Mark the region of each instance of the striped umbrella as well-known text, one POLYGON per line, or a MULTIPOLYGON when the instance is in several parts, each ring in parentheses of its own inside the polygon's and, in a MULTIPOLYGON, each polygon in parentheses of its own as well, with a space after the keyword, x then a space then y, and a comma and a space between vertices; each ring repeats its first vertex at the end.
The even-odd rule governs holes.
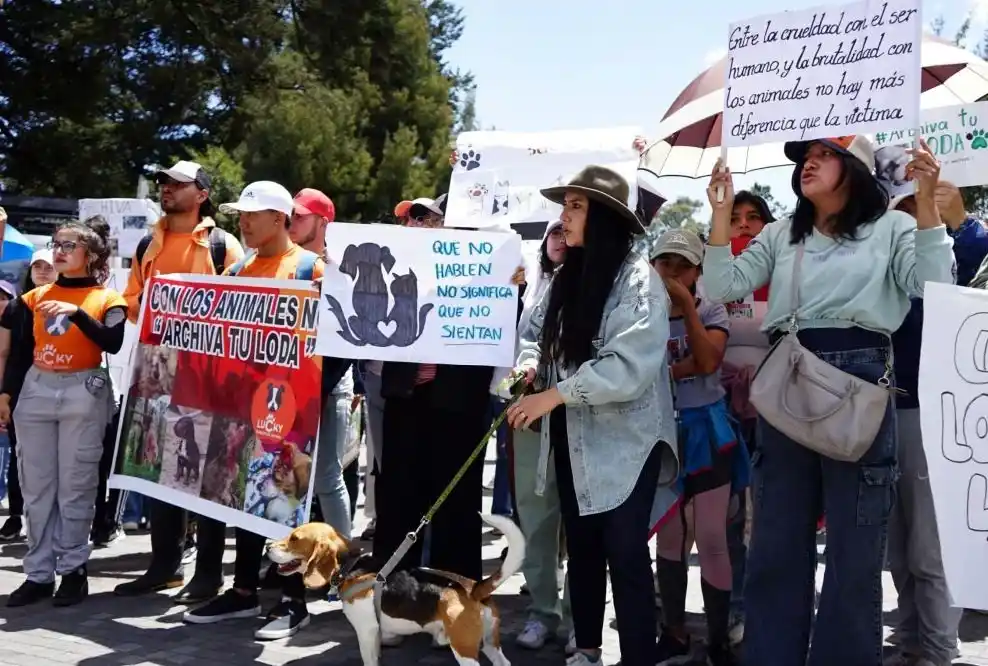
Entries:
MULTIPOLYGON (((661 139, 650 145, 643 157, 639 168, 660 176, 678 176, 696 178, 708 176, 721 152, 722 111, 724 102, 727 61, 726 57, 695 79, 683 90, 664 115, 657 134, 661 139)), ((988 96, 988 63, 966 50, 937 37, 925 36, 922 47, 921 108, 932 108, 979 101, 988 96)), ((740 173, 792 164, 784 155, 781 142, 728 149, 728 164, 733 172, 740 173)))

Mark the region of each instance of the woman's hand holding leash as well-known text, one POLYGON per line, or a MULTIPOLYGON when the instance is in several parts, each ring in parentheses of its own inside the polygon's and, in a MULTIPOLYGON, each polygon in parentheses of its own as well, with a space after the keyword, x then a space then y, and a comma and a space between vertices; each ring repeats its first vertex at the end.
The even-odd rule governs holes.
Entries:
POLYGON ((507 415, 509 425, 514 429, 524 428, 541 418, 563 403, 563 399, 556 387, 545 391, 525 396, 520 399, 508 408, 507 415))

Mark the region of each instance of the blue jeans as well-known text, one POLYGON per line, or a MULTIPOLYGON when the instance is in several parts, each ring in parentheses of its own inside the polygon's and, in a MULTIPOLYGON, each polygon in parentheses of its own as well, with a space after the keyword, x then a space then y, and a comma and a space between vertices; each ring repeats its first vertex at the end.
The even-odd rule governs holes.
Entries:
POLYGON ((127 491, 124 509, 121 521, 124 523, 134 522, 132 523, 140 523, 141 519, 145 517, 144 504, 144 496, 135 492, 127 491))
POLYGON ((5 430, 0 433, 0 499, 4 499, 7 494, 7 487, 8 469, 11 459, 10 438, 5 430))
MULTIPOLYGON (((492 504, 492 513, 496 515, 512 516, 512 501, 510 484, 509 463, 507 448, 508 436, 508 426, 506 418, 498 428, 496 434, 496 454, 495 473, 492 504)), ((491 424, 502 413, 507 403, 499 398, 492 396, 490 409, 491 415, 491 424)))
MULTIPOLYGON (((882 662, 882 571, 897 470, 895 404, 891 399, 875 442, 858 463, 840 462, 823 457, 789 439, 762 419, 758 422, 758 449, 754 455, 753 521, 744 594, 746 621, 743 662, 750 665, 793 666, 879 666, 882 662), (815 624, 813 618, 815 573, 817 564, 816 523, 822 508, 827 512, 826 570, 815 624)), ((826 329, 801 332, 800 340, 824 360, 853 375, 874 382, 884 374, 888 350, 871 336, 866 347, 859 341, 861 329, 842 330, 826 329)))
POLYGON ((346 440, 349 428, 352 398, 352 393, 334 393, 327 399, 320 424, 315 474, 314 490, 318 497, 324 520, 329 524, 342 536, 349 539, 352 527, 350 513, 349 497, 343 477, 341 458, 346 449, 346 440))

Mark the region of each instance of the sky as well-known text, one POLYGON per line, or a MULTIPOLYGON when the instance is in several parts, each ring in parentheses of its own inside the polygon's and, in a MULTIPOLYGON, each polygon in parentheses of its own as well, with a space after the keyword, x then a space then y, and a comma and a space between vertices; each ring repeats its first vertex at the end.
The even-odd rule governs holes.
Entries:
MULTIPOLYGON (((728 24, 745 18, 830 4, 816 0, 603 0, 457 0, 466 17, 464 34, 447 54, 452 66, 473 72, 477 86, 477 116, 481 128, 516 131, 539 131, 626 126, 639 126, 652 140, 662 116, 682 89, 706 68, 726 53, 728 24)), ((946 20, 945 34, 952 36, 968 12, 974 12, 976 24, 971 33, 976 43, 988 26, 988 0, 923 0, 922 11, 925 25, 940 15, 946 20)), ((757 182, 771 186, 776 198, 788 203, 792 200, 788 169, 769 169, 735 177, 737 190, 757 182)), ((671 200, 682 195, 705 201, 705 181, 666 177, 660 181, 663 194, 671 200)), ((709 208, 700 213, 702 220, 709 214, 709 208)))

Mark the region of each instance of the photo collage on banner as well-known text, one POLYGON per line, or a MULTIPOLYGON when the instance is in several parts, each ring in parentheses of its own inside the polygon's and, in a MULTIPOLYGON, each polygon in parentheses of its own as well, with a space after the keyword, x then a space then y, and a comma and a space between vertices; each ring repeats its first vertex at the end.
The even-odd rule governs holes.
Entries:
POLYGON ((402 228, 391 225, 331 225, 327 227, 326 240, 328 259, 320 308, 320 328, 316 352, 326 356, 373 360, 461 365, 510 366, 514 364, 519 291, 510 281, 522 258, 519 234, 439 229, 402 228))
POLYGON ((314 355, 319 296, 306 282, 175 275, 153 278, 147 286, 117 445, 118 473, 111 477, 110 486, 138 492, 271 538, 280 538, 308 519, 321 406, 321 357, 314 355))

